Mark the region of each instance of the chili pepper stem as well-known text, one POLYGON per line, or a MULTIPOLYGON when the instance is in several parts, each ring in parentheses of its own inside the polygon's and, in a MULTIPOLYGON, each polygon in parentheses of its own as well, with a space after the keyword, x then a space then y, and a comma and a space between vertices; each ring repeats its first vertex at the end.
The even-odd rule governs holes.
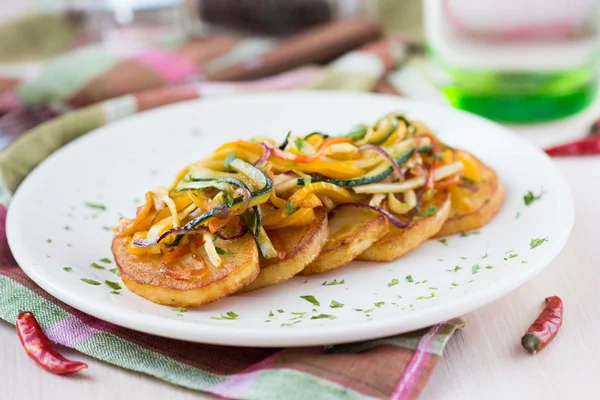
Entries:
POLYGON ((539 338, 535 335, 531 333, 526 333, 522 338, 521 343, 524 348, 530 353, 534 355, 539 351, 540 343, 540 342, 539 338))

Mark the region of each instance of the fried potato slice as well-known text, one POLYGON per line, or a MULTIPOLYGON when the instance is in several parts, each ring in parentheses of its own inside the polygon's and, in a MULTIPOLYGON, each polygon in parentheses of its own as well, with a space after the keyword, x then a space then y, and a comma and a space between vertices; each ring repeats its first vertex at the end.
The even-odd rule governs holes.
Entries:
MULTIPOLYGON (((314 209, 315 218, 310 224, 303 226, 282 228, 274 231, 282 245, 285 252, 285 258, 266 260, 261 257, 260 264, 261 268, 258 277, 252 282, 240 290, 241 293, 248 292, 278 284, 288 280, 299 273, 319 255, 326 242, 328 234, 328 225, 327 212, 324 206, 314 209)), ((271 230, 266 232, 271 235, 271 230)))
MULTIPOLYGON (((133 255, 127 249, 125 239, 121 238, 113 238, 112 251, 123 282, 131 291, 155 303, 172 306, 190 307, 199 306, 212 302, 237 291, 255 279, 260 270, 258 249, 252 236, 249 232, 241 238, 228 241, 217 239, 214 244, 224 250, 227 255, 222 255, 222 264, 216 267, 211 264, 203 246, 198 252, 205 261, 206 266, 203 275, 193 276, 188 279, 176 279, 160 271, 163 258, 159 255, 133 255)), ((173 271, 198 268, 198 261, 190 254, 186 254, 168 266, 173 271)))
POLYGON ((400 229, 394 226, 390 226, 389 232, 356 258, 360 260, 371 261, 387 261, 394 260, 398 258, 417 247, 426 240, 433 236, 439 231, 450 214, 451 205, 450 194, 446 191, 436 193, 430 202, 425 202, 421 209, 426 210, 432 205, 438 208, 432 216, 418 218, 408 227, 404 229, 400 229))
POLYGON ((328 223, 329 227, 329 232, 327 240, 319 256, 302 271, 303 275, 322 273, 338 268, 350 262, 388 232, 388 225, 387 218, 377 212, 358 208, 341 208, 330 215, 328 223))
POLYGON ((452 189, 452 206, 450 212, 450 216, 435 237, 441 237, 472 230, 480 228, 488 223, 498 212, 501 208, 503 204, 505 196, 505 191, 496 173, 490 168, 474 157, 477 162, 480 175, 480 179, 477 192, 473 192, 467 189, 459 188, 452 189), (470 205, 467 209, 462 202, 464 198, 470 205))

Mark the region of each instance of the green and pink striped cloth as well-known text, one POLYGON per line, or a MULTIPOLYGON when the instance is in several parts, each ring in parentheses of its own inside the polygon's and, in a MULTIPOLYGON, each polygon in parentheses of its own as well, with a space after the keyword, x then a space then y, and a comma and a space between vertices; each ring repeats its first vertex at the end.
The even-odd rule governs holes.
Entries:
MULTIPOLYGON (((197 51, 177 52, 158 49, 144 49, 124 58, 97 47, 80 48, 55 60, 25 79, 0 90, 0 145, 10 144, 0 153, 0 199, 7 205, 11 195, 28 173, 50 154, 68 142, 101 126, 136 113, 171 103, 205 97, 250 92, 297 89, 326 89, 394 92, 393 86, 381 83, 385 75, 407 59, 409 46, 403 41, 391 38, 378 38, 323 65, 297 62, 293 69, 251 81, 217 82, 204 79, 209 72, 218 75, 219 68, 235 72, 239 66, 256 68, 268 64, 272 43, 260 45, 225 39, 197 51), (201 54, 203 69, 181 54, 201 54)), ((228 398, 265 400, 274 399, 415 399, 427 383, 445 345, 456 330, 465 326, 461 319, 451 320, 426 329, 388 338, 344 345, 281 349, 239 348, 189 343, 140 333, 107 323, 85 314, 55 299, 32 282, 15 262, 7 245, 5 227, 6 207, 0 207, 0 318, 14 324, 19 311, 32 311, 51 340, 122 368, 144 373, 174 384, 228 398)), ((19 345, 15 333, 15 346, 19 345)))

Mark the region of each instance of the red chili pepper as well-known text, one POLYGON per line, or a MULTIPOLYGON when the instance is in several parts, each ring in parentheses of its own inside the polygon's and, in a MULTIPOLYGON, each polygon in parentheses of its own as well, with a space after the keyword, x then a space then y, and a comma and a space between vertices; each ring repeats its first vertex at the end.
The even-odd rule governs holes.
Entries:
POLYGON ((563 301, 557 296, 553 296, 545 299, 547 304, 545 308, 535 321, 530 327, 522 338, 521 343, 524 348, 530 353, 535 354, 543 349, 548 343, 552 341, 557 334, 562 324, 563 316, 563 301))
POLYGON ((322 142, 317 150, 313 155, 307 156, 299 155, 282 150, 268 142, 264 142, 264 144, 271 152, 275 156, 279 158, 294 162, 301 163, 310 163, 318 160, 325 151, 327 147, 333 144, 338 143, 343 143, 352 142, 352 138, 327 138, 322 142))
POLYGON ((86 363, 68 360, 59 354, 54 348, 50 341, 43 332, 37 321, 31 312, 25 312, 18 315, 16 326, 18 336, 27 354, 39 365, 43 368, 53 373, 62 375, 76 372, 88 367, 86 363))
POLYGON ((596 135, 588 136, 588 137, 571 142, 555 146, 545 149, 546 153, 551 156, 561 156, 584 155, 600 155, 600 136, 596 135))

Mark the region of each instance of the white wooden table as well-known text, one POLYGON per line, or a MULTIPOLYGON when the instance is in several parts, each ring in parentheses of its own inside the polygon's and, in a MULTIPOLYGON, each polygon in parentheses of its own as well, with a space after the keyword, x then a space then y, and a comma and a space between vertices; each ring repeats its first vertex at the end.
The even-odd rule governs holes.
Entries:
MULTIPOLYGON (((600 156, 596 157, 558 160, 557 165, 569 183, 575 200, 576 216, 573 232, 563 252, 537 277, 503 299, 465 316, 468 327, 453 337, 421 397, 425 400, 434 399, 488 400, 501 399, 596 399, 600 397, 600 347, 598 343, 600 332, 600 206, 597 196, 600 192, 600 156), (534 357, 527 355, 520 346, 520 337, 539 312, 544 298, 555 294, 561 296, 565 304, 565 322, 559 335, 546 350, 534 357)), ((0 399, 28 399, 61 400, 65 397, 88 400, 125 398, 182 400, 204 398, 199 393, 173 386, 153 378, 111 366, 68 349, 60 349, 66 356, 87 362, 90 368, 84 373, 69 377, 61 377, 45 372, 27 357, 20 346, 13 326, 0 321, 0 399)), ((524 127, 512 127, 527 139, 541 146, 560 142, 581 135, 600 113, 600 99, 593 106, 577 116, 554 123, 524 127)), ((12 8, 25 8, 32 0, 2 3, 2 10, 5 15, 11 15, 12 8)))

